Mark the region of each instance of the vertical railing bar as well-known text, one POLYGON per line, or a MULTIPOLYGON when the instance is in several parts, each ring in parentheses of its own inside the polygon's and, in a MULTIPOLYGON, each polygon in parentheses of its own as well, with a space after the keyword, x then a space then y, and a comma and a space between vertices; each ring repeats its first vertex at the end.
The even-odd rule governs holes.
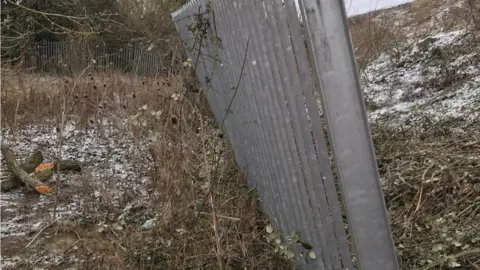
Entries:
POLYGON ((143 77, 145 77, 145 79, 150 76, 150 60, 151 54, 149 50, 148 52, 146 47, 142 47, 143 53, 144 54, 142 54, 144 58, 142 62, 143 70, 143 77))
POLYGON ((102 53, 103 63, 102 61, 103 65, 103 71, 104 73, 108 72, 108 60, 106 48, 105 44, 102 44, 102 53))
POLYGON ((48 40, 46 42, 47 53, 46 62, 46 73, 50 75, 52 75, 52 70, 51 63, 53 58, 52 55, 53 48, 52 47, 52 41, 48 40))
POLYGON ((150 51, 149 54, 148 68, 148 72, 149 76, 153 76, 155 75, 154 68, 155 70, 154 59, 154 55, 152 51, 150 51))
POLYGON ((144 70, 144 75, 145 77, 149 77, 150 75, 150 66, 151 53, 145 49, 144 51, 145 59, 143 62, 144 70))
POLYGON ((148 54, 145 50, 143 43, 139 48, 141 56, 139 63, 139 66, 141 71, 140 73, 142 78, 146 76, 147 76, 146 65, 146 64, 148 61, 148 54))
POLYGON ((324 113, 329 131, 329 137, 334 155, 337 172, 341 185, 347 215, 352 234, 360 269, 386 269, 398 269, 397 261, 378 173, 363 97, 363 93, 359 83, 344 5, 343 1, 319 0, 300 0, 300 4, 303 21, 306 22, 310 48, 313 56, 315 72, 321 88, 322 104, 324 113))

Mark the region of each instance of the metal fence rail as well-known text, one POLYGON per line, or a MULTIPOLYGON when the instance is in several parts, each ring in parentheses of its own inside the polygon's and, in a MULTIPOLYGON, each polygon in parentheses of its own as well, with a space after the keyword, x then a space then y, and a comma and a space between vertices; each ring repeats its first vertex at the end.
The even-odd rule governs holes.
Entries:
POLYGON ((164 73, 167 69, 165 56, 152 51, 145 50, 143 46, 137 45, 128 45, 118 49, 108 48, 102 45, 98 45, 79 40, 77 41, 66 41, 62 42, 42 41, 35 43, 30 51, 24 55, 20 64, 23 69, 39 72, 52 73, 60 75, 69 75, 85 71, 90 72, 100 72, 117 71, 133 73, 143 76, 152 76, 164 73))
POLYGON ((296 259, 304 269, 354 269, 354 263, 360 269, 385 270, 398 269, 373 151, 361 90, 358 83, 343 1, 321 0, 300 0, 297 8, 294 0, 256 0, 226 1, 192 0, 172 14, 180 36, 185 42, 202 88, 207 91, 208 101, 217 121, 227 134, 239 165, 247 170, 249 184, 255 187, 264 208, 284 235, 297 231, 301 240, 313 246, 316 256, 314 260, 299 256, 303 249, 296 249, 296 259), (330 157, 325 137, 325 126, 322 121, 326 122, 327 132, 332 153, 330 157), (354 251, 350 249, 345 226, 352 235, 354 251), (331 171, 331 158, 335 161, 336 179, 331 171), (298 7, 306 27, 302 28, 298 16, 298 7), (317 104, 318 96, 322 97, 322 109, 317 104), (340 189, 344 203, 343 208, 338 195, 340 189), (346 212, 348 225, 342 217, 342 212, 346 212))

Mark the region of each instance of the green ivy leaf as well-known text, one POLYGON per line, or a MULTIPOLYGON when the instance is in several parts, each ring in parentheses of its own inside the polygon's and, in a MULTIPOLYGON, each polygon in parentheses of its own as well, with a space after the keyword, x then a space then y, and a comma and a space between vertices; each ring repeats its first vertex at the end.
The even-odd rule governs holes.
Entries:
POLYGON ((279 245, 280 243, 281 245, 281 241, 280 237, 278 237, 275 239, 275 243, 279 245))
POLYGON ((292 259, 295 255, 292 251, 288 250, 285 252, 285 254, 288 259, 292 259))
POLYGON ((270 234, 266 236, 267 242, 269 243, 273 241, 276 237, 275 234, 270 234))

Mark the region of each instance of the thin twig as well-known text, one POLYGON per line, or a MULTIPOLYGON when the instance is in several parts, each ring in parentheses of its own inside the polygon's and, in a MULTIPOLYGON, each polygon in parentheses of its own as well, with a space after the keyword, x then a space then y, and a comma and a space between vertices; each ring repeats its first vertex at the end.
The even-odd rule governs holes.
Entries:
POLYGON ((54 221, 42 228, 33 238, 26 246, 25 248, 28 248, 35 240, 41 233, 51 226, 56 223, 57 220, 54 220, 54 221))
POLYGON ((213 192, 210 192, 209 198, 210 196, 211 209, 212 215, 211 213, 214 233, 215 239, 216 244, 215 245, 216 254, 219 268, 221 270, 223 269, 223 265, 222 258, 223 252, 221 246, 220 236, 218 230, 218 220, 216 215, 216 211, 214 197, 213 192))
MULTIPOLYGON (((63 99, 62 109, 61 116, 60 125, 58 129, 57 140, 57 150, 56 161, 58 164, 61 158, 63 141, 63 134, 65 122, 66 114, 65 115, 66 107, 66 98, 64 94, 63 99)), ((55 197, 53 213, 53 219, 55 220, 56 218, 58 202, 58 197, 60 189, 60 166, 57 166, 56 179, 55 179, 57 184, 56 186, 55 197)))
MULTIPOLYGON (((234 95, 232 97, 225 113, 224 117, 220 126, 220 130, 222 130, 225 122, 225 120, 228 115, 231 106, 237 93, 243 76, 242 75, 244 71, 248 51, 250 36, 247 39, 246 47, 240 75, 236 85, 234 89, 235 89, 234 95)), ((219 167, 220 157, 223 153, 221 152, 217 154, 216 156, 214 152, 213 158, 218 157, 214 162, 215 163, 213 172, 211 174, 211 179, 213 179, 216 174, 219 167)), ((208 196, 199 204, 198 208, 200 212, 205 205, 208 197, 208 196)), ((211 193, 212 192, 215 185, 211 181, 211 184, 207 193, 207 195, 211 193)))
MULTIPOLYGON (((17 100, 17 101, 14 117, 13 122, 12 133, 15 135, 16 135, 17 118, 18 114, 19 106, 20 103, 20 99, 17 100)), ((18 136, 13 136, 16 138, 18 136)))
MULTIPOLYGON (((239 218, 226 216, 224 215, 216 214, 216 217, 219 218, 225 219, 233 221, 241 221, 241 219, 239 218)), ((200 212, 200 214, 211 216, 212 214, 204 212, 200 212)))
POLYGON ((241 69, 239 78, 237 82, 237 84, 234 89, 235 90, 233 95, 227 108, 224 117, 220 126, 220 129, 223 129, 224 124, 234 100, 239 88, 241 81, 242 76, 243 78, 243 74, 247 57, 248 48, 249 46, 250 36, 248 36, 246 46, 244 57, 241 69))
POLYGON ((416 207, 412 215, 419 211, 420 208, 422 204, 423 200, 423 194, 424 184, 426 180, 426 176, 428 172, 431 169, 436 165, 433 162, 424 172, 422 175, 422 180, 420 183, 419 197, 418 200, 416 207))

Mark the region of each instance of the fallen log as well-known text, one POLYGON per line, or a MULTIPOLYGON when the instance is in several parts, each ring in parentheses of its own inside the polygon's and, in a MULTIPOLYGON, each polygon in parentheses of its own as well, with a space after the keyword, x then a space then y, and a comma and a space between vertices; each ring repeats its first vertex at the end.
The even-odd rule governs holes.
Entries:
POLYGON ((49 193, 52 191, 36 178, 32 176, 20 167, 16 159, 14 152, 8 148, 2 145, 1 149, 2 153, 7 165, 8 170, 12 173, 12 175, 19 179, 26 185, 42 193, 49 193))
POLYGON ((24 170, 29 173, 33 172, 36 167, 43 162, 44 158, 42 152, 38 150, 36 150, 24 163, 20 164, 20 167, 24 170))
MULTIPOLYGON (((50 179, 54 172, 61 171, 69 171, 82 172, 82 165, 79 161, 73 160, 61 160, 53 162, 52 168, 47 169, 43 169, 33 175, 41 182, 45 182, 50 179)), ((43 162, 44 158, 42 152, 37 149, 25 162, 19 165, 22 170, 29 174, 35 172, 37 167, 43 162)), ((1 182, 1 191, 4 192, 11 190, 20 186, 25 185, 23 180, 19 179, 13 172, 12 174, 8 179, 1 182)), ((9 149, 5 147, 12 154, 15 158, 15 154, 9 149)), ((4 151, 4 147, 2 147, 2 154, 4 151)))
MULTIPOLYGON (((42 152, 38 150, 36 150, 24 163, 20 164, 20 168, 22 169, 29 174, 33 172, 38 165, 42 163, 44 158, 43 157, 42 152)), ((15 176, 12 174, 9 178, 1 182, 1 190, 2 192, 11 190, 23 184, 23 182, 15 176)), ((2 147, 2 151, 3 153, 3 149, 2 147)))
POLYGON ((73 160, 59 160, 58 162, 54 162, 53 165, 53 171, 57 172, 56 171, 58 170, 63 171, 72 171, 81 172, 82 170, 82 165, 79 161, 73 160))
POLYGON ((55 172, 60 171, 72 171, 81 172, 82 168, 82 164, 79 162, 75 160, 61 160, 50 163, 42 163, 34 169, 35 173, 37 173, 46 169, 50 169, 55 172))
POLYGON ((53 170, 51 169, 45 169, 39 172, 34 174, 34 177, 38 179, 41 183, 45 182, 53 176, 53 170))

